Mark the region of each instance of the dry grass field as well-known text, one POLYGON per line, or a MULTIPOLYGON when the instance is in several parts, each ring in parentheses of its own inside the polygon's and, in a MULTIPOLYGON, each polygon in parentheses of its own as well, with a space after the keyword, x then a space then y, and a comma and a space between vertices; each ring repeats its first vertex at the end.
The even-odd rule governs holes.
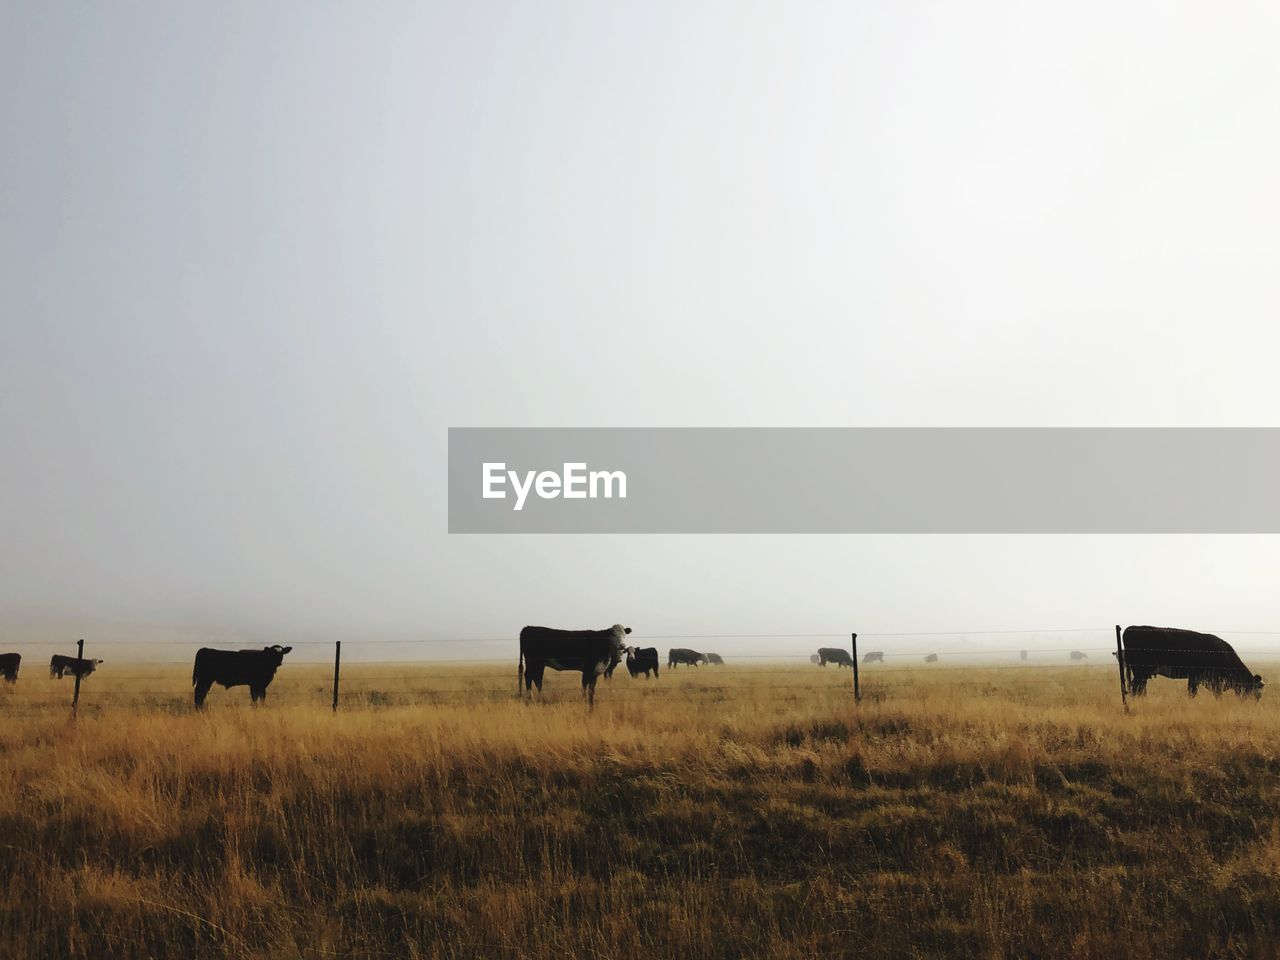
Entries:
POLYGON ((866 669, 864 702, 852 703, 848 670, 769 666, 684 670, 653 683, 615 676, 588 716, 571 674, 549 674, 547 702, 529 707, 514 700, 515 662, 508 666, 344 666, 344 709, 329 713, 327 669, 287 662, 264 708, 250 709, 246 690, 214 691, 204 715, 190 710, 189 668, 110 664, 85 682, 79 720, 68 719, 69 679, 58 683, 28 667, 15 688, 0 687, 0 955, 11 957, 528 957, 564 960, 592 957, 1275 957, 1280 939, 1280 699, 1186 698, 1183 684, 1159 680, 1127 716, 1108 666, 866 669))

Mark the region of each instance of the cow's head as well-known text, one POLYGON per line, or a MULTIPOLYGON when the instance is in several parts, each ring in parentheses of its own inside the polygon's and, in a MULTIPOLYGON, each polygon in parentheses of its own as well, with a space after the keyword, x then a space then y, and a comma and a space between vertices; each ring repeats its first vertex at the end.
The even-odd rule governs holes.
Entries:
POLYGON ((291 646, 282 646, 277 644, 263 649, 267 651, 275 653, 280 658, 291 652, 292 648, 291 646))
POLYGON ((636 657, 636 649, 628 645, 625 649, 626 660, 630 663, 634 661, 636 657))
POLYGON ((1252 682, 1251 686, 1256 698, 1260 699, 1262 695, 1265 684, 1262 677, 1256 673, 1252 678, 1252 682))
POLYGON ((90 662, 95 668, 105 661, 101 659, 92 659, 90 662))

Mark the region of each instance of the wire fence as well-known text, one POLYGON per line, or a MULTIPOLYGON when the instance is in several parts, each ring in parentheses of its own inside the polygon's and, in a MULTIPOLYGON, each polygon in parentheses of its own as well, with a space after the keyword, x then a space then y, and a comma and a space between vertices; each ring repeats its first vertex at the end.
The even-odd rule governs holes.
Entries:
MULTIPOLYGON (((1224 656, 1221 647, 1144 646, 1136 674, 1117 638, 1119 627, 851 633, 671 633, 629 638, 637 649, 658 643, 715 641, 728 665, 677 665, 664 661, 658 682, 629 686, 625 664, 615 665, 622 677, 605 685, 608 698, 624 702, 688 697, 786 702, 830 695, 884 698, 927 683, 962 693, 971 690, 1063 688, 1073 683, 1095 685, 1106 675, 1119 687, 1121 702, 1145 689, 1147 666, 1163 660, 1168 677, 1189 670, 1200 678, 1187 681, 1193 694, 1198 684, 1217 690, 1239 682, 1243 664, 1222 666, 1195 660, 1224 656), (814 670, 815 648, 841 654, 814 670), (736 674, 767 681, 748 685, 720 680, 736 674), (820 676, 848 669, 851 680, 838 682, 820 676), (757 649, 762 641, 789 641, 789 648, 757 649), (1076 645, 1041 645, 1063 641, 1078 636, 1076 645), (1092 665, 1113 672, 1079 671, 1092 665), (1046 667, 1074 668, 1074 672, 1048 671, 1046 667), (680 674, 680 683, 671 684, 671 673, 680 674)), ((274 699, 302 697, 336 710, 343 704, 363 706, 500 703, 523 694, 492 667, 516 665, 519 643, 515 637, 480 637, 442 641, 447 644, 510 644, 505 656, 407 657, 406 645, 432 646, 443 642, 400 638, 291 641, 288 647, 312 652, 333 651, 333 660, 284 661, 273 685, 274 699), (333 667, 332 681, 311 671, 333 667)), ((44 667, 41 657, 56 649, 75 688, 69 699, 73 713, 80 708, 82 691, 101 686, 93 694, 94 710, 132 704, 190 705, 190 686, 177 668, 190 668, 200 642, 156 638, 114 639, 84 643, 82 651, 62 640, 0 641, 0 708, 0 716, 19 709, 68 704, 64 689, 48 683, 35 699, 14 696, 15 688, 38 682, 44 667), (164 659, 139 654, 140 647, 163 655, 164 659)), ((1256 660, 1280 659, 1280 631, 1234 630, 1217 635, 1248 638, 1240 652, 1256 660), (1257 638, 1271 638, 1275 643, 1262 646, 1257 638)), ((574 692, 580 687, 571 674, 564 680, 546 679, 553 696, 574 692)))

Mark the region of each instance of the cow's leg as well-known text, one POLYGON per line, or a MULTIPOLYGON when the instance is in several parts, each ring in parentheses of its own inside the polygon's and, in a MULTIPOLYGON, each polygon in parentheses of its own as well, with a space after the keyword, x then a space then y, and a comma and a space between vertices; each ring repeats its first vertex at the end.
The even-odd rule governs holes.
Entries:
POLYGON ((1131 672, 1129 683, 1130 693, 1135 696, 1144 696, 1146 693, 1147 682, 1149 678, 1146 674, 1131 672))
POLYGON ((212 681, 199 680, 195 686, 194 695, 194 700, 196 708, 203 708, 207 694, 212 685, 212 681))
POLYGON ((266 692, 265 687, 255 686, 250 685, 251 702, 255 704, 265 700, 266 692))
POLYGON ((1188 695, 1191 697, 1196 697, 1199 685, 1199 678, 1194 674, 1188 677, 1188 695))
POLYGON ((594 693, 597 677, 597 675, 593 669, 589 669, 583 671, 582 683, 583 689, 586 694, 588 699, 589 709, 593 709, 594 703, 594 693))

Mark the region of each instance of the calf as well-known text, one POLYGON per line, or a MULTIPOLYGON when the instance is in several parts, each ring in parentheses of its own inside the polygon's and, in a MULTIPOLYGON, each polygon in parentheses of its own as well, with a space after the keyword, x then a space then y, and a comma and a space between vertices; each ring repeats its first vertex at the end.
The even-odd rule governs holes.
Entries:
POLYGON ((864 655, 862 662, 866 664, 878 662, 883 663, 884 655, 882 651, 872 651, 864 655))
POLYGON ((6 681, 10 683, 16 682, 22 656, 18 653, 7 653, 5 654, 0 654, 0 675, 6 681))
POLYGON ((648 680, 651 672, 654 678, 659 677, 659 660, 657 648, 628 648, 626 658, 627 669, 633 678, 642 672, 648 680))
POLYGON ((50 668, 50 676, 60 679, 67 673, 83 678, 93 673, 97 667, 104 661, 100 659, 82 659, 56 654, 51 657, 50 668))
POLYGON ((193 671, 194 701, 197 708, 203 707, 209 689, 215 682, 226 688, 243 685, 249 686, 253 704, 265 700, 266 691, 282 661, 283 656, 291 652, 292 646, 273 645, 259 650, 228 651, 201 647, 196 654, 193 671))

